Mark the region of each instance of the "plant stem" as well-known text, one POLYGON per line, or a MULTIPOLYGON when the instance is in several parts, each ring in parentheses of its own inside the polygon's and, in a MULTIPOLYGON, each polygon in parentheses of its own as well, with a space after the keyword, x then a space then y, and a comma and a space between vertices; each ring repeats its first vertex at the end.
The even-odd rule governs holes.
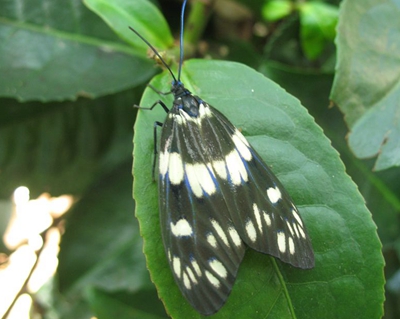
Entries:
POLYGON ((185 48, 187 52, 186 56, 192 56, 208 22, 209 18, 211 14, 213 5, 216 0, 193 0, 191 3, 191 7, 187 21, 185 25, 184 40, 185 48))

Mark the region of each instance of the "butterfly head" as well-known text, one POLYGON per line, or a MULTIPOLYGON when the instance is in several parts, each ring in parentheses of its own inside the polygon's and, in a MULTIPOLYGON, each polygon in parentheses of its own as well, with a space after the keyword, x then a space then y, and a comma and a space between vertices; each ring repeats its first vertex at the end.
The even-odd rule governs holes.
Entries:
POLYGON ((172 83, 172 87, 171 91, 174 95, 175 99, 188 95, 191 95, 191 92, 185 88, 182 82, 178 80, 173 80, 172 83))

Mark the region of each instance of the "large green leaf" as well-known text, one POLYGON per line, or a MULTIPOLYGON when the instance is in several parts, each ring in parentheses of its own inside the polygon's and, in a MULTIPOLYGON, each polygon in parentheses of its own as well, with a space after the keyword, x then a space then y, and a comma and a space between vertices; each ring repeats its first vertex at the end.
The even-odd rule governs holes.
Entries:
MULTIPOLYGON (((266 255, 249 250, 240 268, 237 280, 227 303, 214 317, 222 318, 353 318, 356 312, 358 318, 378 318, 382 315, 383 293, 383 261, 380 243, 376 233, 376 227, 355 185, 346 174, 337 153, 330 145, 329 141, 298 101, 272 82, 253 70, 240 64, 216 61, 191 60, 184 63, 182 78, 187 87, 224 113, 244 134, 265 160, 287 189, 298 206, 308 228, 316 255, 316 267, 307 271, 294 268, 266 255)), ((151 171, 153 148, 153 122, 165 119, 165 113, 160 106, 152 111, 140 111, 135 126, 134 149, 134 197, 136 201, 136 215, 139 220, 149 271, 169 314, 174 318, 201 318, 183 298, 172 276, 164 253, 160 230, 157 193, 157 183, 152 181, 151 171)), ((167 73, 154 78, 152 84, 164 92, 169 90, 171 78, 167 73)), ((149 106, 161 97, 148 88, 139 105, 149 106)), ((173 98, 167 97, 165 102, 170 106, 173 98)))
MULTIPOLYGON (((80 96, 95 97, 116 92, 145 82, 154 72, 150 61, 145 58, 146 50, 143 45, 134 47, 122 43, 99 18, 91 12, 80 2, 59 0, 49 1, 43 0, 33 1, 23 0, 18 2, 14 1, 0 0, 0 96, 14 98, 22 101, 33 100, 50 101, 55 100, 59 101, 67 99, 73 100, 80 96)), ((125 25, 127 34, 129 31, 128 26, 142 23, 144 15, 149 25, 159 32, 160 27, 150 22, 159 22, 159 11, 141 7, 142 11, 126 12, 126 8, 120 7, 119 25, 125 25)), ((131 31, 131 39, 137 38, 131 31)), ((114 9, 118 3, 113 1, 114 9)), ((170 31, 166 30, 162 34, 170 31)))
POLYGON ((337 39, 338 51, 338 60, 337 71, 331 97, 341 109, 350 128, 349 141, 350 147, 357 157, 364 158, 378 156, 375 166, 376 171, 400 165, 400 123, 399 118, 400 102, 400 69, 399 65, 400 53, 400 6, 398 1, 392 0, 367 0, 365 1, 344 1, 340 11, 340 20, 337 39))

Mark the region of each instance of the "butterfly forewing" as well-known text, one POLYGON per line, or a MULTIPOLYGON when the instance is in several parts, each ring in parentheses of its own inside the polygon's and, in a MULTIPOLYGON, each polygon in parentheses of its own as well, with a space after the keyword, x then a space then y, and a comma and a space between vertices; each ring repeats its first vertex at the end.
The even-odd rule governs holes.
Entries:
POLYGON ((198 122, 183 114, 172 109, 164 122, 161 139, 159 162, 160 171, 159 184, 159 198, 161 226, 165 249, 173 274, 182 292, 188 300, 200 313, 208 315, 217 311, 225 302, 232 288, 237 272, 245 251, 245 246, 234 226, 228 212, 228 208, 210 164, 210 160, 212 156, 210 147, 215 147, 215 143, 210 144, 201 142, 202 128, 198 122))
POLYGON ((246 245, 258 251, 273 255, 294 266, 302 268, 311 268, 314 264, 314 256, 307 232, 297 209, 281 184, 244 137, 229 121, 225 116, 202 100, 189 93, 186 95, 176 98, 162 129, 159 159, 159 200, 161 225, 165 249, 175 279, 184 295, 199 312, 207 315, 216 312, 225 302, 232 288, 241 261, 244 255, 246 245))

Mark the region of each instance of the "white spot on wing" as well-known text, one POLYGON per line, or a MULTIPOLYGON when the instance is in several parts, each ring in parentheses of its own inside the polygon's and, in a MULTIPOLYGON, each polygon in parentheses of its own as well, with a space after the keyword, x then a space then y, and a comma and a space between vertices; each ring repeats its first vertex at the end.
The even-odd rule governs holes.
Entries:
POLYGON ((227 174, 226 165, 224 161, 220 160, 221 161, 213 161, 212 164, 214 170, 218 176, 222 179, 226 180, 227 178, 227 174))
POLYGON ((163 178, 164 178, 167 172, 169 163, 169 151, 171 143, 171 137, 169 137, 166 141, 165 143, 164 150, 161 151, 159 155, 159 174, 161 174, 163 178))
POLYGON ((247 140, 243 135, 238 129, 236 129, 234 134, 239 137, 242 142, 247 146, 250 147, 250 146, 247 140))
POLYGON ((173 269, 175 273, 178 278, 181 278, 181 262, 179 257, 173 257, 173 263, 172 261, 173 269))
POLYGON ((206 269, 205 274, 207 278, 210 282, 211 284, 217 288, 221 287, 220 286, 220 281, 212 274, 208 271, 206 269))
POLYGON ((216 192, 216 188, 210 172, 206 165, 202 164, 194 164, 194 169, 197 176, 198 182, 199 180, 200 185, 206 194, 211 195, 216 192))
POLYGON ((159 174, 164 178, 168 169, 169 158, 164 152, 160 152, 159 157, 159 174))
POLYGON ((255 242, 257 238, 257 235, 256 230, 252 221, 250 219, 246 222, 245 226, 246 230, 248 236, 252 242, 255 242))
POLYGON ((265 221, 268 226, 271 226, 271 219, 269 215, 270 214, 268 214, 264 212, 263 214, 264 218, 265 221))
POLYGON ((305 233, 302 228, 302 227, 297 226, 298 229, 300 233, 301 237, 305 239, 306 237, 305 233))
POLYGON ((298 223, 301 227, 303 227, 303 223, 296 209, 293 208, 292 211, 293 216, 295 217, 298 223))
POLYGON ((278 187, 273 188, 271 187, 267 189, 267 195, 272 204, 274 204, 278 202, 281 198, 281 193, 278 187))
POLYGON ((208 104, 205 104, 205 112, 208 117, 212 117, 213 115, 210 108, 208 104))
POLYGON ((210 233, 207 236, 207 241, 212 247, 216 248, 217 246, 217 241, 214 235, 210 233))
POLYGON ((211 222, 213 227, 220 238, 221 238, 225 245, 229 247, 229 243, 226 235, 224 231, 217 221, 213 219, 210 219, 211 222))
POLYGON ((175 237, 192 236, 193 232, 192 228, 188 221, 186 219, 182 218, 175 224, 172 221, 170 224, 171 231, 172 233, 175 237))
POLYGON ((306 239, 306 235, 303 228, 303 223, 298 213, 297 209, 293 206, 292 213, 295 218, 297 222, 298 223, 293 223, 293 227, 296 233, 297 237, 301 238, 300 237, 300 236, 305 239, 306 239))
POLYGON ((200 119, 204 119, 202 118, 206 117, 205 110, 204 111, 204 106, 201 102, 199 105, 198 112, 199 110, 199 115, 200 119))
POLYGON ((172 184, 175 185, 179 185, 183 180, 184 175, 183 166, 182 160, 180 154, 173 152, 174 153, 170 153, 169 158, 168 170, 169 178, 172 184))
POLYGON ((225 161, 233 184, 236 185, 240 185, 242 181, 240 180, 243 179, 243 181, 247 182, 248 178, 247 172, 242 160, 235 148, 226 156, 225 161))
POLYGON ((292 224, 293 228, 295 232, 297 238, 298 237, 299 239, 300 235, 299 232, 299 228, 297 224, 292 224))
POLYGON ((262 225, 260 212, 258 207, 256 203, 253 204, 253 209, 257 224, 258 227, 260 232, 262 232, 262 225))
POLYGON ((182 125, 183 123, 183 117, 178 114, 174 114, 174 119, 178 125, 182 125))
POLYGON ((193 268, 195 271, 198 277, 200 277, 202 274, 201 270, 196 260, 192 259, 194 260, 191 260, 191 261, 193 268))
POLYGON ((229 227, 228 230, 229 233, 232 239, 232 240, 237 247, 240 247, 242 245, 242 241, 238 233, 234 227, 229 227))
POLYGON ((295 234, 290 222, 288 221, 286 221, 287 226, 292 236, 295 235, 295 234))
POLYGON ((191 285, 188 275, 185 273, 183 273, 183 282, 186 288, 189 290, 191 289, 191 285))
POLYGON ((281 253, 284 253, 286 250, 286 237, 284 233, 283 232, 279 232, 278 231, 277 236, 278 247, 281 253))
MULTIPOLYGON (((236 132, 233 136, 232 134, 232 138, 236 147, 243 159, 247 160, 245 161, 249 161, 252 159, 252 155, 248 147, 242 140, 238 135, 236 132)), ((243 135, 242 137, 244 138, 243 135)))
POLYGON ((226 269, 223 264, 219 261, 215 259, 211 260, 209 262, 210 267, 221 277, 224 278, 226 278, 228 274, 226 269))
POLYGON ((292 237, 290 237, 288 238, 289 250, 289 251, 292 256, 295 252, 295 249, 294 242, 292 237))
POLYGON ((197 279, 194 274, 192 270, 188 267, 186 267, 186 271, 191 281, 195 284, 199 283, 198 282, 197 279))
POLYGON ((199 182, 197 179, 196 173, 194 170, 194 166, 191 164, 186 164, 185 166, 185 170, 186 174, 190 187, 192 191, 195 195, 196 197, 200 198, 203 196, 203 192, 199 182))
POLYGON ((206 165, 198 163, 199 164, 186 164, 185 168, 189 183, 192 190, 195 195, 200 199, 203 195, 203 191, 209 195, 213 195, 216 191, 216 187, 213 178, 212 170, 207 167, 206 165))
POLYGON ((212 115, 209 108, 206 104, 200 103, 199 108, 199 115, 200 119, 203 119, 207 117, 211 117, 212 115))

